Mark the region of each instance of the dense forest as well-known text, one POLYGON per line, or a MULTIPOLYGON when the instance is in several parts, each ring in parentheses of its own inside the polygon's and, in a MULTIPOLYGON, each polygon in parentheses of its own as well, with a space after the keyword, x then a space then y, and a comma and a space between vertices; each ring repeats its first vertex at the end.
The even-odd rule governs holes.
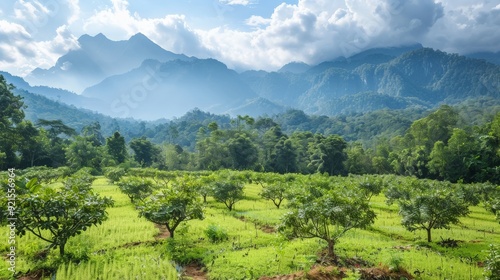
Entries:
POLYGON ((107 131, 103 132, 99 119, 75 128, 58 119, 40 118, 33 122, 25 119, 23 99, 13 93, 14 88, 2 79, 2 129, 0 165, 3 169, 8 167, 25 168, 37 166, 57 167, 68 166, 75 170, 88 166, 97 174, 102 174, 106 167, 154 167, 165 170, 212 170, 227 169, 309 174, 318 172, 333 175, 362 174, 396 174, 451 181, 476 182, 500 182, 500 116, 497 103, 487 99, 470 101, 454 107, 444 105, 431 112, 416 109, 397 111, 382 110, 364 114, 354 114, 335 117, 309 116, 298 110, 290 110, 279 115, 254 118, 240 115, 234 118, 209 114, 196 109, 181 118, 162 123, 128 122, 104 119, 108 124, 107 131))

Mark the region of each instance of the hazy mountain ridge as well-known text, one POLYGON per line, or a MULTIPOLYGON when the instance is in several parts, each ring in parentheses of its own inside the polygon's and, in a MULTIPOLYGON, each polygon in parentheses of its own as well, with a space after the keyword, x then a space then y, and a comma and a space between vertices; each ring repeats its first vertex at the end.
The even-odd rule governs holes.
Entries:
POLYGON ((237 108, 243 113, 250 114, 244 108, 247 103, 255 100, 259 97, 244 83, 240 79, 239 75, 234 71, 229 69, 222 63, 213 59, 195 59, 191 61, 176 60, 163 63, 153 60, 147 60, 138 68, 124 74, 110 77, 98 84, 88 88, 82 93, 83 96, 100 99, 109 105, 109 113, 113 116, 125 116, 138 117, 149 120, 164 117, 180 116, 196 107, 214 113, 226 113, 237 108))
POLYGON ((112 41, 101 34, 94 36, 83 35, 79 39, 80 49, 70 51, 59 59, 54 67, 47 70, 37 69, 27 77, 28 82, 38 79, 49 85, 76 82, 77 87, 86 87, 81 96, 58 88, 31 86, 19 78, 13 78, 18 87, 47 97, 51 99, 96 111, 115 117, 130 117, 147 120, 178 117, 195 108, 218 114, 246 114, 254 116, 279 113, 289 108, 296 108, 311 114, 322 114, 331 116, 335 114, 364 112, 382 109, 431 108, 443 103, 456 103, 470 98, 485 97, 499 98, 500 88, 500 66, 488 62, 426 48, 419 44, 397 47, 370 49, 347 58, 341 57, 314 65, 297 62, 289 63, 276 72, 256 71, 235 72, 216 59, 200 59, 166 51, 140 33, 125 41, 112 41))
POLYGON ((79 49, 69 51, 67 54, 59 58, 54 66, 48 69, 37 68, 25 78, 31 85, 44 85, 57 88, 63 88, 71 90, 78 93, 82 91, 86 88, 112 75, 124 73, 139 66, 145 59, 155 59, 163 62, 177 59, 184 60, 189 60, 190 58, 184 55, 175 54, 165 50, 140 33, 133 36, 128 40, 120 41, 111 41, 101 33, 93 37, 88 35, 82 35, 78 40, 80 47, 79 49))
MULTIPOLYGON (((241 75, 256 93, 282 105, 291 105, 311 114, 320 114, 333 115, 345 112, 362 112, 394 107, 395 102, 407 106, 422 106, 426 108, 431 108, 443 103, 454 103, 468 99, 487 96, 500 99, 500 66, 481 60, 473 59, 453 54, 449 54, 436 50, 415 46, 414 50, 402 54, 385 62, 375 62, 369 59, 367 63, 348 62, 359 66, 352 69, 342 62, 334 61, 322 63, 301 74, 277 72, 265 73, 245 73, 241 75), (372 93, 368 98, 362 98, 363 93, 372 93), (388 107, 383 100, 394 104, 388 107), (281 103, 281 100, 288 100, 287 103, 281 103), (345 104, 343 108, 337 104, 345 104), (301 91, 297 85, 302 85, 301 91)), ((375 53, 371 52, 361 57, 373 57, 375 53)))

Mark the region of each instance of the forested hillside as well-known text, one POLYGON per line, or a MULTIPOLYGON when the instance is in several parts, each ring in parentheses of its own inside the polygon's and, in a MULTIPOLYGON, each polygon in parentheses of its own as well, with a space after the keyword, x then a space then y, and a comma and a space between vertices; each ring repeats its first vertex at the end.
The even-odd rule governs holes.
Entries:
POLYGON ((498 103, 491 99, 472 100, 455 107, 444 105, 434 112, 416 109, 375 111, 367 114, 352 114, 335 117, 319 116, 310 116, 299 110, 291 110, 274 116, 254 118, 247 115, 234 118, 206 113, 196 109, 181 118, 170 121, 151 123, 115 119, 69 107, 23 91, 14 91, 20 93, 27 108, 19 106, 16 119, 17 124, 11 133, 17 136, 4 139, 24 139, 15 143, 4 143, 4 161, 22 168, 38 165, 60 166, 68 165, 74 168, 91 167, 98 173, 110 166, 119 165, 153 167, 171 170, 215 170, 222 169, 253 170, 284 173, 292 172, 305 173, 325 172, 331 175, 364 174, 368 173, 405 175, 454 181, 462 180, 467 182, 500 181, 498 149, 499 144, 497 127, 500 116, 498 103), (119 154, 115 154, 109 144, 123 138, 119 154))

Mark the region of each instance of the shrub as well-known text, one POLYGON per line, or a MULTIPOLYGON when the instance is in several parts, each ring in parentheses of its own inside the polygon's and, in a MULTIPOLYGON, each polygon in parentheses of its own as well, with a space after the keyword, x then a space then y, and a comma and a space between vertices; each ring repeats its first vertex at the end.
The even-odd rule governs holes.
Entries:
POLYGON ((213 225, 209 225, 205 231, 204 230, 205 234, 210 241, 210 242, 215 243, 221 242, 228 239, 228 235, 226 231, 218 226, 211 224, 213 225))
POLYGON ((499 280, 500 278, 500 246, 498 245, 490 244, 490 246, 489 253, 485 262, 485 268, 484 266, 485 271, 484 273, 485 279, 490 280, 499 280))

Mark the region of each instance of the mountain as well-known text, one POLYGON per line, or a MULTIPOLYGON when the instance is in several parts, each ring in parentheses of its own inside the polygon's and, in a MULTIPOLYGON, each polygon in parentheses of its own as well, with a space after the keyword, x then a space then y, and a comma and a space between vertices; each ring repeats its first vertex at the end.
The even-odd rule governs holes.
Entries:
POLYGON ((13 90, 15 94, 21 96, 26 107, 23 109, 27 120, 36 123, 39 119, 54 120, 61 120, 67 125, 73 128, 79 133, 83 127, 91 124, 94 122, 99 122, 101 126, 101 131, 104 137, 111 136, 115 131, 119 131, 128 140, 142 136, 147 129, 153 127, 154 123, 146 123, 131 119, 122 119, 112 118, 108 116, 87 110, 68 105, 64 103, 51 100, 45 97, 22 89, 17 88, 13 90))
POLYGON ((104 111, 106 108, 102 106, 102 102, 98 99, 88 98, 74 93, 66 90, 44 86, 32 86, 26 82, 23 78, 16 76, 10 75, 12 74, 6 72, 0 71, 0 75, 4 76, 7 82, 14 85, 18 89, 27 91, 47 98, 54 101, 61 102, 66 104, 75 106, 79 108, 83 108, 92 110, 97 111, 104 111))
POLYGON ((407 53, 402 49, 377 49, 358 54, 352 57, 321 63, 312 67, 304 73, 249 71, 241 74, 242 79, 259 95, 279 105, 289 106, 303 110, 310 114, 336 115, 342 113, 364 112, 382 109, 401 109, 410 107, 431 108, 443 103, 452 104, 472 98, 489 97, 500 99, 500 66, 485 61, 447 53, 415 45, 407 53))
POLYGON ((228 113, 233 109, 240 113, 254 115, 255 106, 245 105, 255 101, 258 97, 240 78, 236 72, 227 68, 223 63, 213 59, 194 59, 190 61, 178 60, 163 63, 156 60, 145 60, 141 66, 126 73, 107 78, 97 85, 88 88, 81 94, 86 97, 100 99, 108 108, 107 113, 113 116, 139 118, 148 120, 182 115, 196 107, 208 112, 223 114, 228 113))
POLYGON ((301 62, 290 62, 282 67, 276 72, 288 72, 298 74, 303 73, 310 69, 312 67, 311 66, 305 63, 301 62))
POLYGON ((86 88, 97 83, 110 76, 126 72, 141 65, 142 62, 147 59, 154 59, 163 62, 174 60, 191 60, 187 56, 175 54, 165 50, 150 40, 140 32, 128 40, 120 41, 114 41, 110 40, 101 33, 93 37, 88 35, 82 35, 78 40, 80 48, 69 52, 58 59, 55 65, 48 69, 37 68, 24 78, 32 85, 43 85, 51 87, 67 89, 77 93, 81 92, 86 88))
POLYGON ((478 52, 474 53, 466 54, 467 57, 478 59, 482 59, 491 63, 498 65, 500 65, 500 52, 495 52, 497 53, 491 52, 478 52))

